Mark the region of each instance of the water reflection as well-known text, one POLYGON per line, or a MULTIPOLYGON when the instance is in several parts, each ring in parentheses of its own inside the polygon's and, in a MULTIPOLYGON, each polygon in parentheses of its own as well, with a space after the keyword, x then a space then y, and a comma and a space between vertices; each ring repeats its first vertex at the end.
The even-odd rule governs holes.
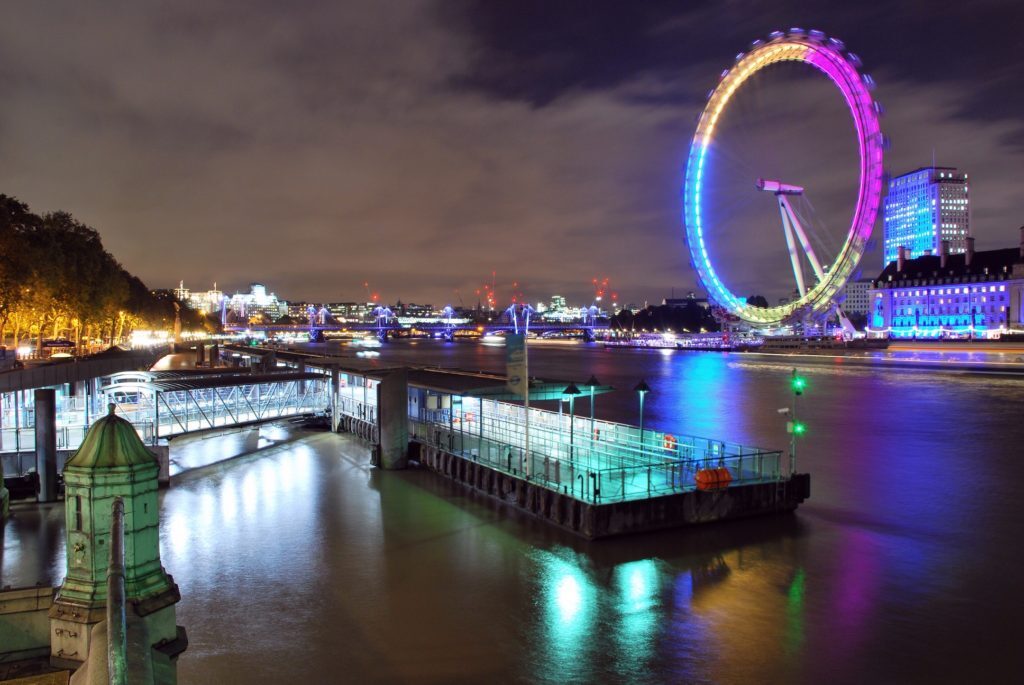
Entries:
MULTIPOLYGON (((1024 592, 1013 571, 1023 562, 1016 538, 1024 524, 1016 493, 1024 465, 1013 446, 1024 440, 1018 418, 1024 410, 1024 383, 1014 380, 912 374, 877 374, 833 364, 806 369, 811 385, 803 416, 810 426, 801 463, 813 473, 812 499, 793 516, 743 521, 589 544, 423 471, 382 473, 369 467, 366 449, 339 435, 279 436, 272 446, 222 464, 203 467, 203 459, 246 444, 238 435, 195 447, 196 463, 161 495, 163 561, 183 590, 178 619, 188 627, 192 645, 181 661, 181 682, 620 682, 829 683, 973 681, 1012 681, 1024 592)), ((651 425, 671 431, 744 436, 747 441, 776 448, 787 443, 776 409, 787 402, 787 363, 755 364, 726 355, 609 350, 565 351, 553 346, 530 353, 535 373, 581 381, 591 374, 624 390, 597 398, 597 417, 634 422, 637 409, 632 387, 643 376, 655 388, 649 398, 651 425)), ((63 572, 63 512, 57 507, 18 509, 4 531, 0 585, 56 584, 63 572)), ((414 358, 465 367, 501 369, 502 350, 422 344, 414 358)), ((402 359, 409 347, 382 348, 382 364, 402 359)))
POLYGON ((614 569, 613 582, 617 594, 616 611, 615 649, 617 674, 633 682, 644 675, 653 652, 660 616, 660 597, 661 591, 659 573, 654 560, 647 559, 620 565, 614 569))
POLYGON ((533 556, 538 566, 537 574, 544 603, 542 634, 543 655, 538 663, 539 671, 548 674, 551 680, 559 682, 578 682, 586 679, 589 674, 589 652, 597 629, 598 601, 598 590, 583 566, 583 562, 566 549, 559 553, 538 550, 533 556))

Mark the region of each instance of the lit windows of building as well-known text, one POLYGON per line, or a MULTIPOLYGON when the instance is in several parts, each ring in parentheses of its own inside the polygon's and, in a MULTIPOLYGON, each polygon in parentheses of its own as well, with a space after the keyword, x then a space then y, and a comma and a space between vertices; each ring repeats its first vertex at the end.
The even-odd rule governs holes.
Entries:
POLYGON ((231 296, 227 307, 237 316, 246 318, 266 314, 274 321, 288 313, 288 305, 286 301, 279 300, 274 293, 267 293, 264 284, 251 283, 249 293, 237 293, 231 296))
POLYGON ((841 300, 842 309, 847 313, 867 314, 870 307, 870 303, 869 292, 872 286, 872 279, 859 279, 848 281, 842 292, 845 298, 841 300))
POLYGON ((178 300, 186 306, 196 311, 207 313, 211 313, 220 311, 224 297, 224 293, 217 288, 216 281, 213 285, 213 289, 206 291, 191 291, 185 287, 182 280, 174 291, 175 295, 178 300))
POLYGON ((940 243, 940 254, 908 258, 905 250, 881 272, 869 292, 868 333, 875 336, 899 338, 995 338, 1006 332, 1024 333, 1024 227, 1022 227, 1019 247, 974 252, 973 238, 968 237, 964 254, 953 254, 947 241, 940 243))
POLYGON ((925 167, 894 178, 890 181, 884 208, 883 241, 883 266, 895 260, 899 247, 906 247, 906 258, 913 259, 927 254, 938 255, 943 240, 950 240, 950 254, 963 254, 966 249, 966 238, 970 236, 968 175, 950 167, 925 167))

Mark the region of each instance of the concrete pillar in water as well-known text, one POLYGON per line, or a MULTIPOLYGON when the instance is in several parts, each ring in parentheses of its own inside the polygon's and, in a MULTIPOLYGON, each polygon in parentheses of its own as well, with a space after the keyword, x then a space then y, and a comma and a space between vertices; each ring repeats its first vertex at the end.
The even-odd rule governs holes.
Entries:
POLYGON ((35 440, 36 468, 39 480, 39 492, 36 499, 40 502, 52 502, 57 500, 57 480, 56 461, 57 457, 56 438, 56 420, 55 389, 35 389, 35 440))
POLYGON ((209 355, 209 360, 211 368, 212 367, 218 366, 219 358, 219 345, 215 343, 211 347, 209 355))
POLYGON ((199 367, 203 366, 205 362, 205 347, 203 343, 197 343, 196 350, 196 366, 199 367))
POLYGON ((380 440, 378 465, 385 469, 404 469, 408 462, 408 370, 402 369, 391 372, 382 379, 377 388, 377 416, 380 440))
POLYGON ((338 398, 339 393, 340 375, 338 367, 334 366, 331 370, 331 428, 332 432, 337 432, 340 418, 338 398))

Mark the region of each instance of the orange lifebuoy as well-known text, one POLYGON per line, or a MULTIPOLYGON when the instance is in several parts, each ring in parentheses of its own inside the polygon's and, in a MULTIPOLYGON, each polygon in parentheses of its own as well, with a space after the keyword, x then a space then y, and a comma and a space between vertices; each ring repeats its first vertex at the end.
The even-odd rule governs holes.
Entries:
POLYGON ((725 489, 731 483, 732 477, 728 469, 724 467, 718 467, 716 468, 706 468, 698 470, 695 475, 695 481, 697 489, 703 491, 712 491, 725 489))
POLYGON ((674 435, 670 434, 665 434, 663 443, 664 449, 669 450, 674 450, 677 444, 677 440, 674 435))

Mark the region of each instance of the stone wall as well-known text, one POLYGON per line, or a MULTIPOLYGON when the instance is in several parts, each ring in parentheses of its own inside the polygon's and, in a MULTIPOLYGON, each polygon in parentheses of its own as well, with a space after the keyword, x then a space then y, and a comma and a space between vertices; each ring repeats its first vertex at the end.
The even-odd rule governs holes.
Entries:
POLYGON ((54 589, 49 587, 32 587, 0 591, 0 662, 15 661, 40 656, 47 656, 50 652, 50 627, 48 612, 52 604, 54 589))

